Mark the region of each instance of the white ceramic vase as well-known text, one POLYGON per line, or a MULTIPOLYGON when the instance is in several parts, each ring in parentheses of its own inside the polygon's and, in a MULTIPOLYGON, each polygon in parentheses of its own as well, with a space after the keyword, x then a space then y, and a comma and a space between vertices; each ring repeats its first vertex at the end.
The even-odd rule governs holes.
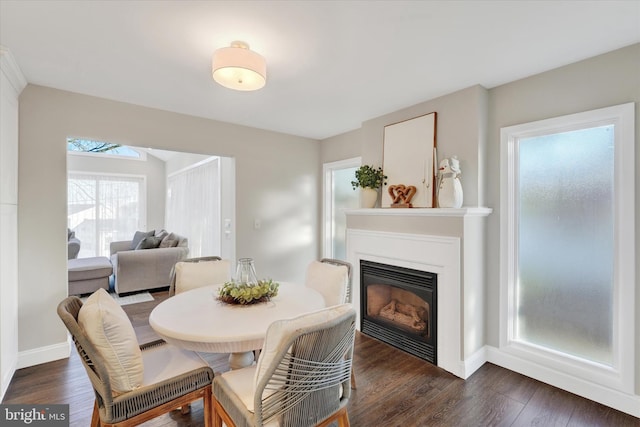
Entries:
POLYGON ((378 192, 377 189, 369 188, 370 187, 361 188, 360 195, 360 204, 361 208, 374 208, 376 204, 378 196, 378 192))
POLYGON ((444 208, 461 208, 463 203, 463 196, 462 187, 459 178, 444 178, 438 190, 438 206, 444 208))
POLYGON ((462 207, 463 201, 463 193, 461 183, 459 178, 461 174, 459 162, 456 156, 449 159, 444 159, 440 162, 439 169, 439 181, 437 191, 438 206, 442 208, 458 208, 462 207))

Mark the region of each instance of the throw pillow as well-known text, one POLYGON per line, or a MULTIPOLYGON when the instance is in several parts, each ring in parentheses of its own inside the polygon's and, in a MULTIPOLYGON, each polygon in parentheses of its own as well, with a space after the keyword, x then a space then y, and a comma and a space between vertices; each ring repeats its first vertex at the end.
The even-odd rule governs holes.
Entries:
POLYGON ((102 287, 90 296, 80 309, 78 316, 78 323, 103 359, 106 365, 112 388, 115 393, 123 393, 141 387, 143 380, 143 363, 142 354, 132 324, 124 311, 102 287))
POLYGON ((155 236, 160 238, 160 240, 164 239, 169 233, 166 230, 162 229, 163 230, 156 231, 155 236))
POLYGON ((188 262, 178 262, 175 266, 175 294, 177 294, 192 289, 207 285, 222 284, 230 280, 230 262, 227 260, 218 260, 214 261, 188 262))
POLYGON ((140 242, 142 240, 146 237, 149 237, 154 236, 155 230, 153 230, 146 232, 140 231, 136 231, 132 240, 131 245, 131 250, 135 250, 137 246, 140 242))
POLYGON ((348 270, 346 266, 337 266, 332 264, 313 261, 308 267, 305 280, 306 286, 313 288, 322 294, 325 300, 325 306, 331 306, 341 304, 345 302, 346 294, 348 283, 348 270))
POLYGON ((134 250, 149 249, 158 248, 162 240, 160 237, 154 236, 150 236, 143 238, 138 244, 134 250))
POLYGON ((174 247, 178 246, 179 238, 176 234, 172 233, 169 233, 161 242, 159 247, 161 248, 165 248, 174 247))

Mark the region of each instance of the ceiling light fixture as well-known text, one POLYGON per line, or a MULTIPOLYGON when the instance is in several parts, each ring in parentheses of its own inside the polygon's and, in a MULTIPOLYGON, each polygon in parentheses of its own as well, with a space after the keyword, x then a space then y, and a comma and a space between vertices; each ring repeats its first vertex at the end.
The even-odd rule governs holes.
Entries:
POLYGON ((248 91, 257 90, 263 87, 266 82, 266 62, 264 58, 257 53, 250 50, 248 44, 242 41, 233 41, 230 47, 221 48, 215 51, 212 60, 212 69, 213 79, 222 86, 232 89, 243 91, 248 91))

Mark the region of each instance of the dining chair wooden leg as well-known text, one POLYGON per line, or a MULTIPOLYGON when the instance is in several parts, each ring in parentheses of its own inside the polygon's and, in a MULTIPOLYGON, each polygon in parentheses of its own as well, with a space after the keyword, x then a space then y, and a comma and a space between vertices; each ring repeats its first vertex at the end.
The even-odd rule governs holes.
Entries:
POLYGON ((356 384, 355 375, 353 370, 352 368, 351 375, 351 389, 356 389, 356 384))
POLYGON ((212 388, 210 385, 205 391, 205 395, 203 396, 204 414, 205 427, 211 427, 214 422, 213 403, 213 399, 212 388))
POLYGON ((97 401, 98 400, 94 401, 94 407, 92 415, 91 426, 92 427, 99 427, 100 425, 99 411, 97 401))
POLYGON ((348 417, 347 409, 348 408, 344 407, 338 411, 322 422, 315 427, 325 427, 330 425, 337 420, 338 424, 338 427, 350 427, 350 423, 348 417))
POLYGON ((224 423, 228 427, 235 427, 235 424, 226 411, 214 396, 213 398, 213 418, 214 422, 213 427, 222 427, 224 423))

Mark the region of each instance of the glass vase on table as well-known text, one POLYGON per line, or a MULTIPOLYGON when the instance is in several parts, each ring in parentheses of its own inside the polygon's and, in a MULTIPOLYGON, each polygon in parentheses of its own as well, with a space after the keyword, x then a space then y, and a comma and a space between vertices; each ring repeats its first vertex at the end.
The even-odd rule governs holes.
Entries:
POLYGON ((256 285, 258 282, 257 276, 255 271, 254 262, 253 258, 240 258, 238 261, 235 277, 235 282, 239 284, 247 284, 256 285))

